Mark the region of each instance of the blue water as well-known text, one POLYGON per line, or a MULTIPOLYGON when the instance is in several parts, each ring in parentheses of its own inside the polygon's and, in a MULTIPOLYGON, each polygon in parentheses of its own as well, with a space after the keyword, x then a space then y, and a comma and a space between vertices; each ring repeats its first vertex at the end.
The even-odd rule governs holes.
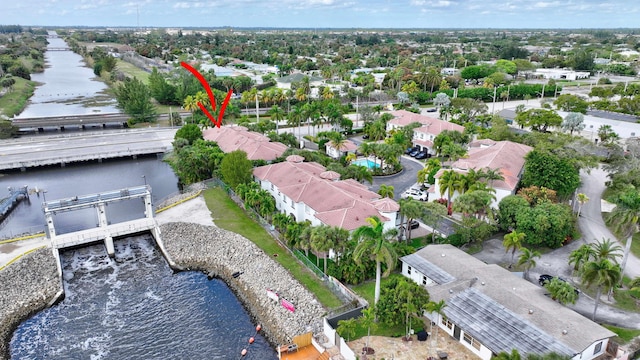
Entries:
POLYGON ((66 296, 62 302, 37 314, 20 325, 13 335, 10 345, 11 359, 239 359, 242 349, 248 349, 243 359, 277 359, 277 354, 261 334, 256 334, 256 325, 225 283, 216 279, 210 280, 201 272, 182 272, 174 274, 155 247, 149 235, 116 240, 116 260, 109 259, 102 244, 66 252, 62 256, 65 292, 66 296), (248 339, 255 335, 255 342, 249 346, 248 339))
POLYGON ((352 164, 366 167, 369 169, 377 168, 380 166, 377 163, 368 159, 359 159, 354 161, 353 160, 352 164))

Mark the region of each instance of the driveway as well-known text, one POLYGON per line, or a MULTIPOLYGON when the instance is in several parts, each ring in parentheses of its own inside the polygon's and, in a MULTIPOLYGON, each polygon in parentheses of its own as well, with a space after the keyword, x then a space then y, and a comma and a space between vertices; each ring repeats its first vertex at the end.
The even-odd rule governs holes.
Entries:
MULTIPOLYGON (((582 234, 582 239, 575 241, 570 245, 576 244, 576 248, 582 244, 600 241, 604 238, 614 240, 618 240, 620 245, 624 249, 624 242, 620 242, 605 225, 602 217, 601 206, 601 195, 605 188, 605 183, 608 179, 607 174, 601 167, 591 170, 591 174, 581 173, 582 186, 577 191, 583 193, 589 197, 590 201, 583 206, 580 217, 578 221, 579 228, 582 234)), ((624 273, 631 278, 640 277, 640 260, 632 254, 629 255, 624 273)))

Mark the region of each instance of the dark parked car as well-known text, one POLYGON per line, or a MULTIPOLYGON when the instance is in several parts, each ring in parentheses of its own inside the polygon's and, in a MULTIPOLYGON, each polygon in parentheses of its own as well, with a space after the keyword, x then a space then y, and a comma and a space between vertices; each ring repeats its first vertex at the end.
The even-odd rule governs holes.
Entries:
POLYGON ((414 157, 419 153, 421 152, 419 148, 414 149, 411 153, 408 154, 413 157, 414 157))
MULTIPOLYGON (((553 278, 557 278, 560 281, 571 284, 566 280, 560 277, 558 277, 546 274, 542 274, 539 278, 539 284, 542 286, 546 285, 548 282, 552 281, 553 278)), ((579 295, 580 291, 574 287, 574 292, 579 295)))
POLYGON ((369 139, 369 135, 367 134, 365 134, 361 137, 364 139, 369 139))
POLYGON ((409 154, 416 149, 412 147, 410 147, 406 149, 405 154, 409 154))
POLYGON ((428 112, 436 112, 437 110, 437 108, 429 108, 425 110, 428 112))
POLYGON ((424 151, 420 152, 414 157, 417 159, 426 159, 428 157, 428 153, 424 151))

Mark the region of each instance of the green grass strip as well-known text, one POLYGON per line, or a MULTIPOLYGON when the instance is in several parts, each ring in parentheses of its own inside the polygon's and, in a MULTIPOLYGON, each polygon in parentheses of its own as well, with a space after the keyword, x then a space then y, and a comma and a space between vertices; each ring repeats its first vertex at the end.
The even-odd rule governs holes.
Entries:
POLYGON ((213 188, 203 192, 205 201, 213 216, 213 220, 218 227, 241 235, 253 242, 287 270, 321 302, 324 307, 328 309, 335 308, 342 305, 341 301, 331 292, 327 286, 285 249, 280 246, 262 227, 253 220, 220 188, 213 188))

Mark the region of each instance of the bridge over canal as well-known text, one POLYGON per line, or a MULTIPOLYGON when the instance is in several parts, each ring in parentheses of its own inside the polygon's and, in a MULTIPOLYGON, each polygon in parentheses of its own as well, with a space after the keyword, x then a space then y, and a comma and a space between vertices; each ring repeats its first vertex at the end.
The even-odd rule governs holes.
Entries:
POLYGON ((106 132, 73 134, 65 135, 24 137, 17 139, 4 140, 0 145, 0 170, 20 169, 25 172, 27 168, 42 166, 57 165, 64 166, 69 163, 87 161, 96 161, 101 162, 106 159, 130 157, 152 154, 164 154, 172 149, 172 144, 177 128, 148 128, 144 129, 118 130, 106 132))

